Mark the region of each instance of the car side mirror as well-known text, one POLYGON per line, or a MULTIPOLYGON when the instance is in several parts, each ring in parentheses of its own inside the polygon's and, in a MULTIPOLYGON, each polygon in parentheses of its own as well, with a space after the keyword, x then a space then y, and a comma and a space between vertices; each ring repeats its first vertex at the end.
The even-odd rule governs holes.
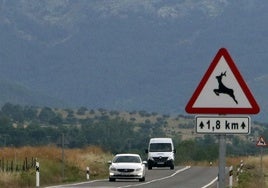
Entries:
POLYGON ((174 154, 176 153, 176 149, 173 150, 174 154))
POLYGON ((110 165, 111 163, 112 165, 112 161, 111 161, 106 162, 110 165))

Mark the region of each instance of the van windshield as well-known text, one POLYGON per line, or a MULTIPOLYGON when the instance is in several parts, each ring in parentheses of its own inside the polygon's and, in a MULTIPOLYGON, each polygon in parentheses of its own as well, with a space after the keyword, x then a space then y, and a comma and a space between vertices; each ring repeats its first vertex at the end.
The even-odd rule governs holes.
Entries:
POLYGON ((171 152, 172 150, 171 144, 169 143, 151 143, 150 146, 149 151, 152 152, 171 152))

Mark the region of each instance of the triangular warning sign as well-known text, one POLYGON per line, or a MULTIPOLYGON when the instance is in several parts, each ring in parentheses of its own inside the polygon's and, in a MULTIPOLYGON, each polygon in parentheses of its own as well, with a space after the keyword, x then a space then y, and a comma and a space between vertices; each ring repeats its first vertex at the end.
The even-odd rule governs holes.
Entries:
POLYGON ((259 139, 256 144, 256 146, 267 146, 267 145, 263 137, 261 137, 263 136, 259 137, 259 139))
POLYGON ((234 62, 228 52, 225 48, 221 48, 216 55, 205 74, 187 105, 185 109, 187 113, 206 114, 257 114, 260 110, 258 105, 248 87, 237 68, 234 62))

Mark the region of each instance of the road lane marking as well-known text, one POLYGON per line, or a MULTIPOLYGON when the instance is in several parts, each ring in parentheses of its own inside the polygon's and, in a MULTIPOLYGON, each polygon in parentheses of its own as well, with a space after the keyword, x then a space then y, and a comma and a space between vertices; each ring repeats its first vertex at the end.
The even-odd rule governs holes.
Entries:
MULTIPOLYGON (((155 182, 170 178, 176 175, 177 174, 182 172, 190 168, 191 168, 191 166, 187 166, 183 168, 176 171, 172 174, 168 176, 162 178, 156 179, 146 182, 133 185, 129 185, 118 187, 114 187, 115 188, 121 188, 134 187, 144 185, 155 182)), ((105 180, 103 179, 101 180, 95 180, 87 182, 83 182, 71 184, 60 185, 45 187, 48 188, 62 188, 67 187, 80 185, 86 183, 92 183, 97 182, 105 180)), ((113 188, 113 187, 109 187, 109 188, 113 188)))
POLYGON ((172 177, 179 173, 180 173, 190 168, 191 168, 191 166, 187 166, 183 168, 178 170, 174 173, 168 176, 162 178, 156 179, 142 183, 137 184, 133 185, 129 185, 118 187, 116 188, 124 188, 131 187, 135 187, 148 184, 159 181, 167 179, 172 177))
POLYGON ((216 177, 216 178, 211 181, 211 182, 206 185, 205 185, 202 187, 200 188, 207 188, 213 184, 218 180, 218 177, 216 177))
POLYGON ((62 188, 66 187, 75 186, 87 183, 91 183, 98 182, 106 180, 107 179, 102 179, 98 180, 88 181, 82 182, 71 184, 59 185, 44 187, 47 188, 58 188, 62 187, 62 188))

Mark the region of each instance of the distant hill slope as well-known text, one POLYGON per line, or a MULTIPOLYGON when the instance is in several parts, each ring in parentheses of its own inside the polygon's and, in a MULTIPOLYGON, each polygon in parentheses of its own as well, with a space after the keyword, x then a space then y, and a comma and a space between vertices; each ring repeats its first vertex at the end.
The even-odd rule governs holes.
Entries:
POLYGON ((62 101, 49 96, 46 96, 42 93, 38 93, 40 92, 30 90, 24 86, 20 85, 22 84, 14 83, 15 82, 10 83, 9 81, 4 80, 0 80, 0 99, 1 97, 0 104, 1 106, 8 102, 10 102, 14 104, 29 105, 39 106, 37 105, 54 107, 59 106, 64 106, 64 104, 62 101))
POLYGON ((83 1, 85 0, 69 1, 60 0, 54 1, 10 1, 0 0, 0 78, 8 80, 10 84, 19 84, 26 87, 30 95, 26 96, 19 90, 7 89, 9 98, 2 97, 0 104, 11 102, 59 106, 65 105, 71 107, 86 106, 90 108, 101 108, 123 110, 139 110, 154 111, 162 113, 179 114, 185 113, 184 107, 219 48, 224 47, 228 48, 239 69, 252 90, 261 107, 261 113, 252 118, 263 121, 268 121, 267 115, 268 107, 266 97, 268 89, 267 78, 268 67, 265 62, 268 58, 266 47, 268 40, 266 34, 268 30, 267 18, 268 1, 234 1, 228 0, 180 1, 150 0, 146 1, 134 0, 113 0, 109 1, 99 0, 83 1))

